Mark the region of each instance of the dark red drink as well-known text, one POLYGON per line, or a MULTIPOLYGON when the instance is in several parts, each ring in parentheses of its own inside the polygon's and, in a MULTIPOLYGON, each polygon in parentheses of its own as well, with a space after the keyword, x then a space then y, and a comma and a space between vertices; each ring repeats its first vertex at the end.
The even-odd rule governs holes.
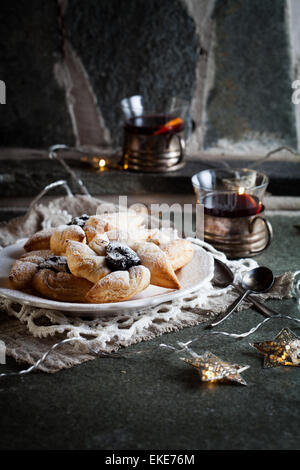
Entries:
POLYGON ((262 211, 262 204, 257 197, 248 194, 244 192, 240 193, 220 192, 218 193, 213 193, 206 195, 202 202, 204 206, 204 213, 208 215, 219 217, 227 217, 231 218, 252 216, 262 211))
POLYGON ((157 135, 161 133, 165 134, 176 133, 181 132, 184 128, 184 122, 181 118, 177 118, 173 116, 167 115, 143 115, 145 116, 133 117, 129 119, 125 122, 125 129, 130 132, 135 134, 152 135, 157 135))

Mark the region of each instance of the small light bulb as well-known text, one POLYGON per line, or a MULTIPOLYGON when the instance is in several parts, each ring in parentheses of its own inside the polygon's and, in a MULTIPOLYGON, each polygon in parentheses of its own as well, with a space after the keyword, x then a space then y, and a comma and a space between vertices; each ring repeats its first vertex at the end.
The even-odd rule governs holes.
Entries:
POLYGON ((106 166, 106 160, 104 159, 100 159, 99 162, 99 168, 102 169, 106 166))
POLYGON ((240 187, 238 191, 238 194, 241 195, 245 193, 245 188, 244 187, 240 187))

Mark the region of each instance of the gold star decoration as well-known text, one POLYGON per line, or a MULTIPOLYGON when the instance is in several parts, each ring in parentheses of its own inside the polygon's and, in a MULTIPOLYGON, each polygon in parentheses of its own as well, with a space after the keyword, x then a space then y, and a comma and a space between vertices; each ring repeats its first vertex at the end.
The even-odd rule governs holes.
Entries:
POLYGON ((232 382, 236 382, 243 385, 247 385, 246 381, 239 374, 251 366, 241 366, 237 364, 231 364, 222 360, 209 351, 206 351, 203 355, 199 356, 194 354, 193 355, 195 359, 191 360, 184 358, 182 358, 185 362, 192 366, 196 368, 201 376, 201 380, 204 382, 214 382, 219 381, 232 382))
POLYGON ((281 366, 279 365, 288 366, 300 366, 300 338, 295 335, 292 331, 287 328, 283 328, 279 333, 273 340, 269 341, 258 342, 251 344, 254 347, 261 353, 264 355, 264 362, 263 367, 267 368, 272 367, 281 366))

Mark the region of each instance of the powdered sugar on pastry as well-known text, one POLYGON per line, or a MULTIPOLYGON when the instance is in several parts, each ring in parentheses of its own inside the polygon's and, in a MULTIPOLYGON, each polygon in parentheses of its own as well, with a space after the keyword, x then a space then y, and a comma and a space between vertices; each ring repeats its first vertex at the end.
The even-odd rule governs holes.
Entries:
POLYGON ((155 228, 157 229, 149 229, 148 232, 148 240, 159 245, 169 243, 179 238, 177 230, 176 230, 172 228, 163 228, 159 229, 155 228))
POLYGON ((106 232, 103 234, 97 234, 92 240, 89 244, 89 246, 97 255, 101 256, 105 256, 107 244, 109 243, 109 239, 106 232))
POLYGON ((187 240, 183 239, 178 239, 168 243, 160 243, 160 247, 164 252, 171 263, 174 270, 175 271, 181 268, 191 261, 194 253, 194 249, 192 243, 187 240))
POLYGON ((180 288, 180 284, 177 278, 171 263, 168 259, 165 253, 161 250, 159 246, 154 243, 150 242, 137 242, 133 248, 141 260, 141 264, 145 266, 150 270, 151 274, 151 284, 157 285, 162 287, 171 288, 180 288))
POLYGON ((129 299, 149 286, 150 282, 150 272, 145 266, 133 266, 127 271, 115 271, 105 277, 95 284, 86 295, 87 300, 92 303, 103 303, 124 301, 129 299))
POLYGON ((122 211, 99 215, 96 216, 106 221, 110 228, 110 229, 119 228, 126 231, 130 229, 136 228, 141 226, 144 222, 144 216, 140 214, 137 214, 135 211, 130 210, 126 211, 122 211))
POLYGON ((16 260, 13 264, 9 276, 9 280, 13 288, 18 290, 29 289, 31 286, 32 279, 34 275, 38 269, 37 264, 28 261, 16 260))
POLYGON ((35 250, 39 250, 50 249, 50 241, 54 228, 49 228, 51 229, 42 230, 37 232, 30 237, 24 245, 24 247, 25 251, 29 252, 35 250))
POLYGON ((107 267, 105 260, 105 256, 97 256, 93 250, 87 245, 76 241, 69 240, 67 241, 66 256, 68 265, 70 270, 73 275, 87 279, 91 282, 95 283, 111 272, 107 267))
POLYGON ((43 261, 47 258, 53 255, 53 252, 50 250, 33 250, 35 251, 28 252, 24 254, 20 257, 20 260, 33 262, 34 263, 38 264, 43 261))
POLYGON ((32 286, 32 279, 34 275, 38 270, 38 266, 46 259, 53 254, 50 250, 38 250, 23 254, 20 259, 15 261, 12 266, 9 277, 9 280, 13 288, 20 290, 26 289, 30 289, 32 286))
POLYGON ((100 234, 114 230, 119 229, 125 232, 129 230, 133 230, 141 226, 144 221, 144 217, 141 215, 139 215, 133 211, 127 211, 121 212, 122 211, 118 212, 91 216, 84 226, 84 230, 89 244, 97 234, 100 234))
POLYGON ((66 250, 67 245, 66 244, 67 240, 72 240, 80 242, 85 243, 86 239, 84 230, 80 226, 76 225, 62 225, 54 229, 53 233, 50 240, 50 249, 57 255, 64 255, 66 250))
POLYGON ((130 247, 132 247, 136 242, 141 241, 139 242, 148 240, 149 236, 149 231, 143 227, 138 228, 134 228, 127 231, 119 229, 114 229, 104 233, 105 234, 97 234, 89 244, 90 247, 98 254, 104 251, 105 243, 102 241, 117 242, 122 243, 130 247))
POLYGON ((92 286, 92 283, 84 279, 77 277, 72 274, 65 272, 56 272, 49 269, 42 269, 33 276, 32 283, 34 289, 47 298, 60 301, 73 302, 85 302, 85 296, 92 286))

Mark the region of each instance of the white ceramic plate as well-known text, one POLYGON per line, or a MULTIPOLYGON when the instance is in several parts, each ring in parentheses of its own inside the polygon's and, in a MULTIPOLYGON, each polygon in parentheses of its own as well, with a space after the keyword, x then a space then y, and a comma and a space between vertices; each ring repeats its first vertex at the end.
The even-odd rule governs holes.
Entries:
POLYGON ((173 290, 151 285, 142 292, 135 296, 130 300, 116 303, 88 304, 63 302, 55 301, 32 295, 11 289, 9 285, 8 278, 12 264, 15 260, 19 258, 24 251, 23 246, 26 240, 20 240, 19 242, 0 251, 0 294, 20 304, 25 304, 37 307, 64 311, 66 314, 73 315, 101 316, 110 313, 115 313, 126 312, 160 304, 186 295, 194 292, 199 289, 203 283, 212 279, 214 271, 214 260, 212 255, 197 245, 195 243, 195 250, 193 258, 188 264, 177 273, 181 286, 180 290, 173 290))

